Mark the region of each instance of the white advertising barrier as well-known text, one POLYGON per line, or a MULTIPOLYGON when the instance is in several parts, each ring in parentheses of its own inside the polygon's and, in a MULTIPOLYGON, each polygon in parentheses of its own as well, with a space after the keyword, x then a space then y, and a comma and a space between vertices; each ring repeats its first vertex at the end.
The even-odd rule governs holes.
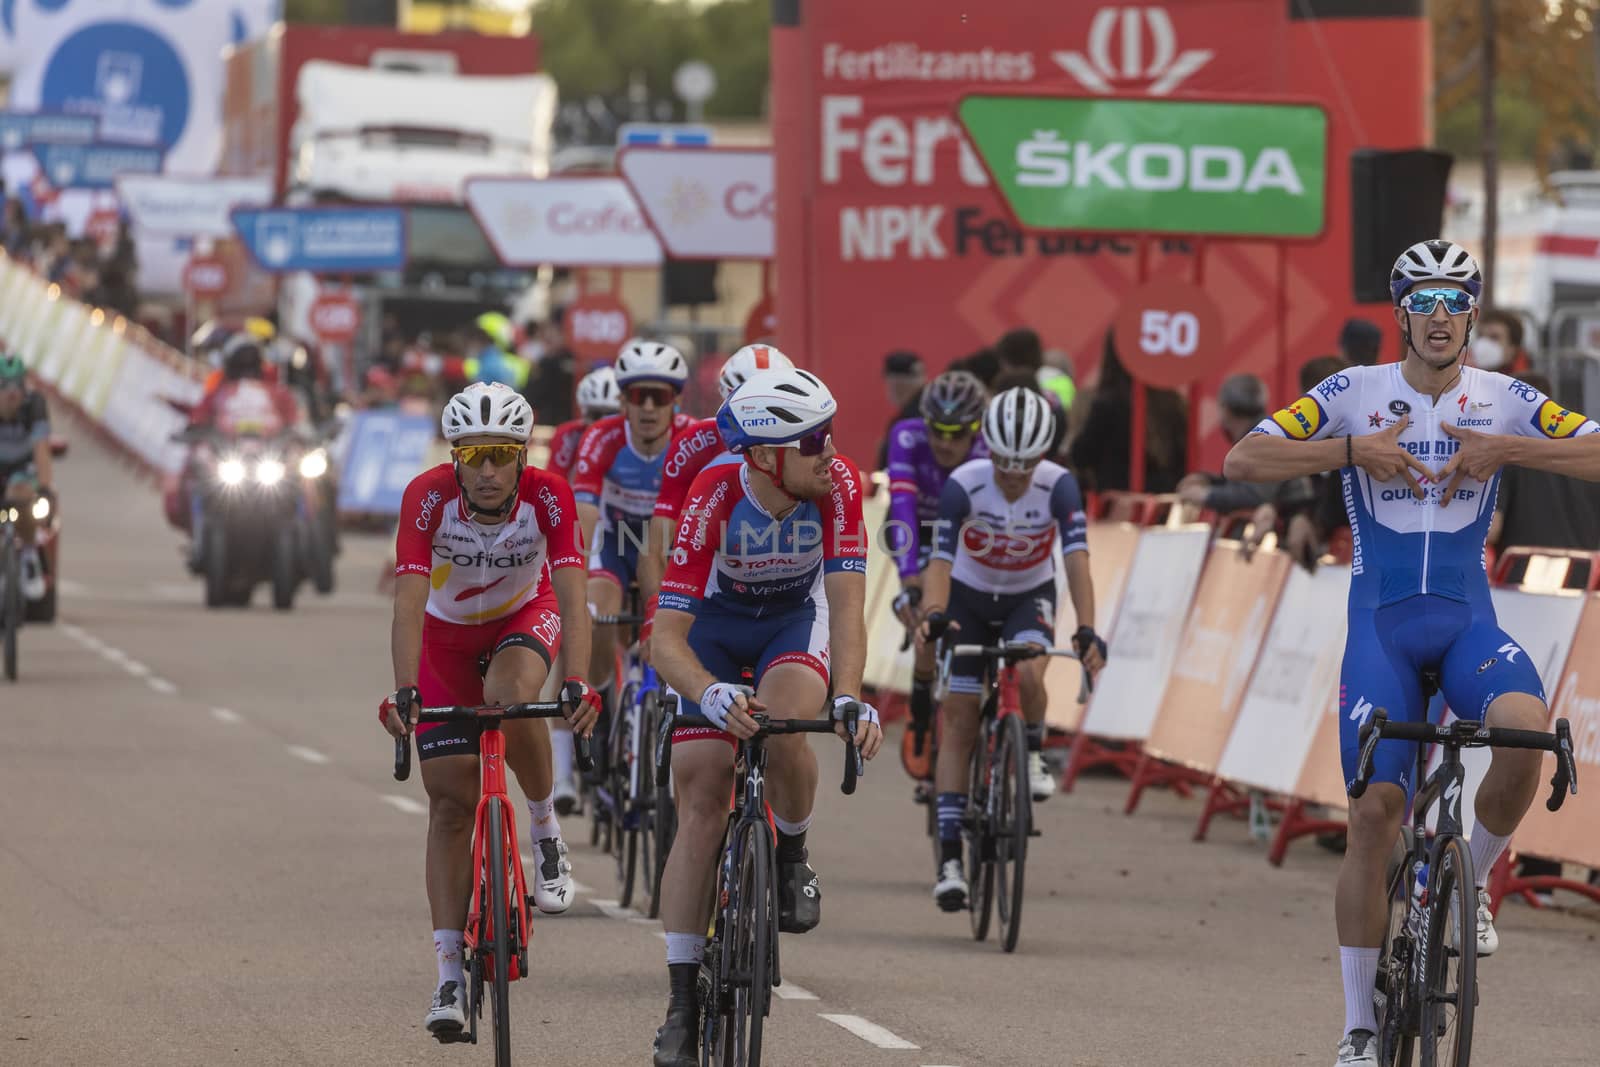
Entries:
POLYGON ((866 602, 865 606, 868 642, 864 681, 868 686, 885 691, 906 692, 910 682, 913 650, 900 650, 906 632, 891 608, 900 587, 896 562, 885 546, 882 530, 888 509, 888 493, 884 488, 863 503, 863 519, 869 535, 866 602))
MULTIPOLYGON (((1553 704, 1584 605, 1582 593, 1534 593, 1508 588, 1495 588, 1491 594, 1500 628, 1519 646, 1537 670, 1546 690, 1547 701, 1553 704)), ((1475 795, 1492 758, 1491 750, 1477 748, 1462 750, 1461 757, 1466 773, 1460 812, 1464 830, 1469 833, 1475 825, 1475 795)), ((1429 773, 1440 764, 1440 750, 1435 750, 1429 764, 1429 773)), ((1543 789, 1535 804, 1542 807, 1549 790, 1543 789)), ((1435 827, 1438 810, 1437 806, 1430 815, 1429 826, 1435 827)), ((1477 716, 1479 709, 1461 709, 1469 715, 1477 716)), ((1453 706, 1446 721, 1456 717, 1453 706)))
POLYGON ((1218 763, 1217 774, 1225 779, 1278 793, 1293 794, 1319 726, 1319 719, 1335 699, 1346 631, 1346 606, 1350 576, 1349 567, 1322 566, 1314 575, 1297 566, 1290 571, 1232 731, 1218 763))
POLYGON ((1099 678, 1081 727, 1085 733, 1104 738, 1142 740, 1149 734, 1177 656, 1179 643, 1210 541, 1210 527, 1149 530, 1142 533, 1120 601, 1114 629, 1108 639, 1109 659, 1099 678))
POLYGON ((228 212, 235 207, 257 206, 271 203, 271 177, 190 177, 127 174, 116 178, 117 195, 134 225, 143 233, 188 237, 227 238, 234 232, 228 212))
POLYGON ((637 198, 640 208, 669 255, 684 259, 772 259, 775 244, 774 169, 772 152, 768 149, 630 147, 621 151, 616 167, 637 198))
POLYGON ((465 186, 465 201, 500 259, 508 267, 527 268, 541 265, 613 267, 660 265, 663 258, 661 245, 645 220, 631 191, 622 179, 613 177, 528 178, 487 176, 469 179, 465 186))
POLYGON ((171 437, 185 427, 187 419, 165 402, 167 397, 188 404, 198 403, 203 391, 201 383, 183 374, 173 366, 132 343, 126 343, 102 417, 103 426, 138 457, 161 472, 174 473, 181 469, 186 447, 172 442, 171 437))

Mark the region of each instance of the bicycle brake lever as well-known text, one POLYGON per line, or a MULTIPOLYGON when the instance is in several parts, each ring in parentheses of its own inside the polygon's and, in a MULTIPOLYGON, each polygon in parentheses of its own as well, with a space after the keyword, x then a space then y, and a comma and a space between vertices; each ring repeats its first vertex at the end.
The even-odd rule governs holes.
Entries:
POLYGON ((411 752, 410 737, 408 733, 406 736, 395 738, 395 759, 393 775, 396 781, 405 781, 409 778, 411 770, 411 752))
POLYGON ((855 792, 858 778, 863 773, 864 768, 859 749, 853 739, 858 726, 860 710, 858 703, 852 701, 847 704, 843 714, 843 724, 845 728, 847 746, 844 775, 840 791, 845 795, 851 795, 855 792))
POLYGON ((1562 805, 1569 791, 1573 795, 1577 794, 1576 768, 1571 746, 1570 725, 1566 719, 1558 719, 1556 726, 1557 741, 1553 750, 1557 761, 1556 771, 1551 781, 1552 792, 1546 806, 1549 811, 1557 811, 1562 805))
POLYGON ((1360 751, 1356 778, 1350 785, 1348 791, 1350 797, 1354 799, 1363 796, 1374 770, 1373 765, 1377 744, 1381 737, 1381 728, 1386 719, 1386 713, 1377 709, 1362 726, 1359 733, 1360 751))

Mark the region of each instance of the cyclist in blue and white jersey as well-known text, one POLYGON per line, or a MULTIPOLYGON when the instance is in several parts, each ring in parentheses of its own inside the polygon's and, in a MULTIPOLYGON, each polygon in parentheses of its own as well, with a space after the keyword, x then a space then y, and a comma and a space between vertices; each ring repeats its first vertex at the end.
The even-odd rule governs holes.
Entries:
MULTIPOLYGON (((1530 655, 1497 625, 1484 564, 1484 546, 1503 462, 1596 477, 1600 426, 1520 381, 1461 364, 1478 311, 1482 277, 1472 255, 1449 241, 1413 244, 1395 263, 1390 279, 1395 321, 1406 344, 1403 363, 1346 368, 1264 421, 1229 453, 1223 472, 1231 479, 1269 481, 1339 469, 1353 538, 1348 634, 1339 697, 1341 754, 1347 786, 1357 773, 1359 728, 1375 707, 1384 707, 1392 721, 1421 721, 1426 714, 1420 675, 1436 670, 1444 697, 1463 718, 1485 719, 1492 726, 1542 731, 1549 721, 1544 691, 1530 655)), ((1335 903, 1347 1016, 1337 1067, 1364 1067, 1378 1063, 1373 992, 1387 916, 1385 873, 1412 789, 1413 744, 1388 739, 1379 745, 1370 789, 1350 803, 1348 843, 1335 903)), ((1476 823, 1469 841, 1479 891, 1478 954, 1487 957, 1499 946, 1483 885, 1535 795, 1541 758, 1539 752, 1497 749, 1476 797, 1476 823)))
MULTIPOLYGON (((991 458, 971 460, 954 470, 942 492, 937 542, 923 581, 924 618, 917 639, 922 647, 951 630, 956 642, 986 644, 1001 641, 1053 646, 1056 614, 1055 551, 1059 542, 1078 627, 1071 641, 1092 677, 1103 666, 1106 647, 1094 630, 1095 602, 1087 551, 1086 520, 1077 481, 1067 469, 1042 458, 1054 439, 1055 415, 1049 402, 1039 393, 1020 387, 1002 392, 988 404, 981 427, 991 458)), ((955 657, 952 662, 935 773, 940 854, 934 897, 944 911, 964 910, 968 891, 960 860, 961 830, 971 753, 978 731, 982 663, 975 657, 955 657)), ((1057 784, 1044 765, 1040 751, 1047 700, 1044 684, 1044 658, 1018 664, 1020 697, 1028 731, 1030 789, 1035 800, 1053 795, 1057 784)))

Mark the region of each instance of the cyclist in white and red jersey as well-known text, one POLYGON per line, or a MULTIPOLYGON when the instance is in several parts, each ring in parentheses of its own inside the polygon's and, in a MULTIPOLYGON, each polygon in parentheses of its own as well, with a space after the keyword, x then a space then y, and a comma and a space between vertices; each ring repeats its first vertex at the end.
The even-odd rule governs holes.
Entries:
MULTIPOLYGON (((395 608, 391 642, 396 691, 380 715, 391 735, 404 736, 414 707, 535 701, 564 637, 578 663, 587 660, 590 628, 573 498, 566 482, 550 472, 526 468, 526 445, 533 423, 533 410, 516 391, 501 383, 473 384, 448 402, 441 422, 454 459, 414 478, 404 494, 396 550, 395 608)), ((440 1040, 453 1040, 465 1024, 466 1001, 460 949, 471 887, 471 839, 479 785, 477 724, 417 725, 417 746, 429 807, 426 878, 440 982, 424 1024, 440 1040)), ((558 913, 567 910, 574 896, 566 850, 554 809, 550 743, 543 720, 505 721, 506 761, 528 797, 536 864, 533 897, 541 912, 558 913)), ((572 727, 586 734, 598 715, 598 699, 580 676, 566 680, 578 704, 572 727)))
POLYGON ((589 427, 600 418, 618 413, 620 409, 619 393, 613 369, 609 366, 602 366, 586 374, 578 383, 576 395, 580 416, 562 423, 555 428, 549 444, 549 457, 545 468, 570 480, 582 437, 589 427))
MULTIPOLYGON (((1071 641, 1091 677, 1099 672, 1107 649, 1094 630, 1095 602, 1087 551, 1086 520, 1076 479, 1065 468, 1042 458, 1054 439, 1054 412, 1043 395, 1021 387, 1000 392, 988 405, 981 428, 991 458, 971 460, 955 469, 943 489, 934 552, 923 578, 924 617, 917 640, 921 647, 951 629, 959 643, 991 644, 997 641, 1053 646, 1056 614, 1055 550, 1059 543, 1078 627, 1071 641)), ((942 911, 965 910, 968 890, 960 861, 962 815, 966 806, 969 763, 978 728, 982 664, 978 657, 953 658, 935 772, 940 856, 934 895, 942 911)), ((1035 800, 1046 800, 1056 789, 1040 753, 1047 700, 1043 677, 1046 659, 1034 659, 1017 664, 1020 702, 1028 727, 1030 789, 1035 800)))
MULTIPOLYGON (((661 590, 652 651, 657 669, 680 697, 680 712, 704 716, 725 729, 681 729, 674 738, 673 761, 678 827, 660 887, 670 983, 668 1014, 654 1044, 655 1067, 692 1067, 699 1062, 696 978, 705 947, 719 847, 725 830, 733 778, 733 740, 756 732, 751 713, 767 711, 773 718, 817 718, 827 710, 830 681, 836 706, 860 694, 866 651, 864 608, 867 537, 862 518, 863 487, 857 468, 834 450, 830 430, 837 404, 823 383, 804 369, 781 369, 755 373, 721 406, 717 424, 727 446, 744 460, 704 469, 691 487, 661 590), (755 669, 754 696, 737 685, 744 667, 755 669)), ((769 739, 766 782, 777 838, 780 931, 803 933, 820 922, 820 888, 805 846, 818 782, 817 758, 800 734, 769 739)), ((877 711, 863 703, 855 740, 870 760, 882 743, 877 711)))
MULTIPOLYGON (((667 453, 660 487, 651 521, 646 554, 640 559, 640 571, 649 576, 649 585, 658 586, 666 564, 666 548, 673 540, 682 506, 696 477, 706 466, 716 461, 739 461, 725 448, 714 417, 693 422, 675 433, 667 453)), ((718 389, 724 402, 750 375, 763 370, 793 368, 793 362, 775 347, 761 344, 743 346, 728 358, 719 372, 718 389)), ((642 630, 642 638, 647 647, 656 605, 652 599, 645 604, 647 620, 642 630)))

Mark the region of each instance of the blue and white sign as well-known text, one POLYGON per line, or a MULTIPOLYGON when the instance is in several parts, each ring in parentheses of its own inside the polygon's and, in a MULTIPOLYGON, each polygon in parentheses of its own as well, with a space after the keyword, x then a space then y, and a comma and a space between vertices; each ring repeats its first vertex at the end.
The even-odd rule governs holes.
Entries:
POLYGON ((39 145, 76 145, 89 144, 97 139, 99 120, 92 116, 0 111, 0 151, 17 151, 39 145))
POLYGON ((338 207, 326 208, 237 209, 231 213, 234 229, 256 262, 268 272, 359 273, 403 268, 406 261, 406 218, 400 207, 338 207))
POLYGON ((51 144, 35 146, 33 150, 45 180, 55 189, 112 189, 119 174, 158 174, 162 169, 163 153, 160 148, 117 144, 94 143, 85 145, 61 145, 51 144))
POLYGON ((712 129, 708 126, 696 124, 660 123, 625 123, 618 128, 618 146, 695 147, 706 147, 712 145, 712 129))
POLYGON ((356 413, 347 430, 349 443, 340 477, 338 508, 341 513, 396 515, 400 513, 404 490, 411 480, 426 467, 429 449, 437 433, 437 420, 425 415, 405 414, 395 411, 368 410, 356 413))
POLYGON ((279 0, 4 0, 0 0, 0 71, 10 75, 9 106, 16 109, 60 112, 88 117, 99 123, 97 138, 165 149, 167 167, 178 173, 207 174, 214 170, 220 146, 224 48, 263 34, 277 15, 279 0))

